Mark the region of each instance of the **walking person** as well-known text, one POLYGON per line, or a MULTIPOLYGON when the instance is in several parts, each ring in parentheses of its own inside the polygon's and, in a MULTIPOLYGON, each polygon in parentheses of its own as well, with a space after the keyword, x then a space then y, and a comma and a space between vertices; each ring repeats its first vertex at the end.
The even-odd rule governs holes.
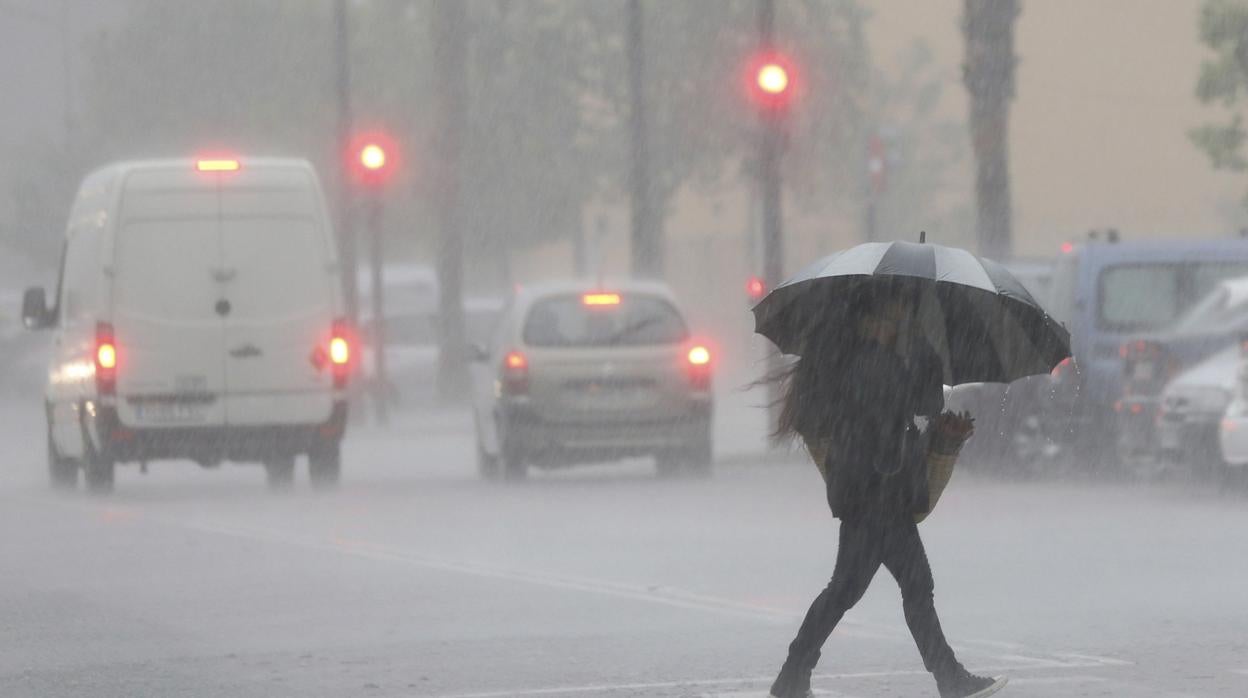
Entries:
POLYGON ((1031 375, 1044 375, 1070 355, 1070 335, 1003 266, 960 249, 926 243, 922 233, 918 244, 899 241, 862 244, 818 260, 775 288, 753 310, 756 332, 770 339, 783 354, 800 357, 788 376, 778 433, 803 438, 824 475, 828 505, 841 521, 837 559, 832 579, 811 605, 771 691, 778 698, 808 696, 811 676, 825 641, 849 608, 858 603, 881 565, 891 573, 901 588, 905 618, 926 667, 935 677, 941 698, 983 697, 996 692, 1005 682, 973 675, 959 663, 944 636, 934 606, 932 574, 916 523, 930 511, 951 472, 951 460, 969 432, 970 421, 943 411, 943 386, 977 382, 1007 383, 1031 375), (936 418, 932 448, 914 420, 936 418))
POLYGON ((824 643, 844 614, 861 599, 880 566, 887 568, 901 588, 905 618, 927 670, 934 675, 942 698, 962 698, 992 695, 1006 680, 974 676, 958 662, 942 631, 933 602, 934 581, 914 517, 928 511, 928 487, 922 435, 914 423, 914 417, 934 418, 944 409, 942 370, 936 351, 921 338, 900 339, 903 327, 913 313, 912 293, 903 285, 892 285, 859 291, 851 302, 848 317, 856 319, 857 326, 838 330, 853 333, 849 338, 816 332, 789 378, 778 429, 784 434, 800 436, 821 461, 831 511, 841 522, 834 577, 811 605, 770 693, 778 698, 803 697, 809 695, 811 675, 824 643))

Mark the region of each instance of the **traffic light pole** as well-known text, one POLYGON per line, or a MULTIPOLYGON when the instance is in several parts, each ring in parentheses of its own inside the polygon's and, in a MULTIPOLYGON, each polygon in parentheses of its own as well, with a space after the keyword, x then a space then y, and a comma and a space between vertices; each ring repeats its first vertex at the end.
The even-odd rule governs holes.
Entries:
MULTIPOLYGON (((353 207, 352 184, 346 172, 340 167, 337 196, 340 263, 345 305, 348 318, 352 326, 358 326, 359 318, 357 278, 357 244, 352 222, 353 207)), ((337 154, 339 159, 348 157, 352 128, 350 89, 349 30, 346 0, 334 0, 334 51, 336 70, 335 84, 338 113, 338 133, 337 154)))
POLYGON ((379 195, 373 191, 368 197, 366 205, 366 216, 369 235, 371 303, 372 332, 371 341, 374 358, 374 396, 375 412, 378 424, 382 426, 388 425, 390 388, 385 349, 386 345, 386 325, 384 309, 384 291, 382 268, 384 259, 382 221, 383 206, 379 195))
MULTIPOLYGON (((784 142, 784 120, 782 115, 764 107, 761 114, 758 165, 762 220, 762 256, 763 278, 768 290, 774 289, 783 281, 784 267, 783 215, 782 206, 782 184, 780 163, 784 142)), ((781 386, 777 378, 785 365, 776 347, 769 347, 766 364, 768 395, 769 434, 775 434, 780 412, 781 386)), ((759 0, 758 11, 760 48, 763 52, 770 51, 773 45, 775 10, 774 0, 759 0)))

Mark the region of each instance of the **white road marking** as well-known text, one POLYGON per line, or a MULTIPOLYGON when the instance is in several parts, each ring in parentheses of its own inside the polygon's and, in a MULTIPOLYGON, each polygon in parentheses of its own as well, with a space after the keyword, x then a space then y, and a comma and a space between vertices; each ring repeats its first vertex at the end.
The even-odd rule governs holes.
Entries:
MULTIPOLYGON (((759 688, 709 692, 701 694, 702 698, 764 698, 767 688, 774 677, 769 676, 637 683, 599 684, 504 690, 464 693, 442 694, 436 698, 504 698, 508 696, 553 696, 570 694, 603 693, 646 690, 711 688, 715 686, 763 686, 759 688)), ((1103 683, 1106 678, 1087 675, 1075 675, 1059 677, 1012 678, 1010 684, 1056 685, 1062 684, 1103 683)), ((816 681, 882 678, 893 678, 905 676, 926 676, 926 671, 896 671, 892 672, 869 672, 834 674, 817 674, 813 677, 816 681)), ((844 698, 853 698, 852 695, 821 687, 815 687, 814 694, 844 698)))
MULTIPOLYGON (((608 596, 765 622, 789 624, 800 618, 801 614, 777 608, 701 594, 669 586, 628 584, 607 580, 499 567, 485 564, 436 558, 405 549, 335 536, 328 538, 297 536, 272 530, 151 515, 129 508, 56 498, 30 498, 42 505, 52 502, 92 514, 103 514, 126 520, 141 519, 173 527, 260 542, 278 544, 378 561, 398 563, 420 568, 608 596)), ((1000 663, 996 670, 1084 669, 1099 667, 1133 665, 1128 661, 1066 652, 1037 656, 1019 644, 976 639, 969 644, 1024 651, 1005 654, 981 652, 985 658, 1000 663)), ((847 635, 910 642, 910 635, 892 627, 843 622, 837 631, 847 635)), ((466 694, 458 698, 516 695, 540 695, 570 693, 588 689, 579 687, 574 689, 533 689, 532 693, 510 691, 482 694, 466 694)), ((816 674, 817 679, 885 677, 925 673, 901 671, 851 674, 816 674)), ((701 684, 676 681, 672 684, 638 685, 638 688, 659 688, 701 684)), ((755 682, 750 679, 724 679, 707 685, 726 685, 755 682)), ((980 671, 992 671, 993 667, 983 667, 980 671)), ((622 691, 629 686, 617 686, 622 691)))

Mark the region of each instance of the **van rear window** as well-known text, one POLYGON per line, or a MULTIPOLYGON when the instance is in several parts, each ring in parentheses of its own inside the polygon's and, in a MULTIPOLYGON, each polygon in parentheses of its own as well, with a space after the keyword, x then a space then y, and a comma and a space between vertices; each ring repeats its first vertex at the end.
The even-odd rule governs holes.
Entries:
POLYGON ((1248 262, 1219 262, 1162 263, 1110 266, 1101 273, 1098 318, 1101 329, 1124 332, 1154 331, 1169 326, 1182 314, 1214 289, 1223 280, 1248 275, 1248 262))
POLYGON ((626 294, 619 294, 618 304, 587 304, 581 295, 556 296, 539 301, 530 309, 524 325, 523 338, 527 345, 539 347, 597 347, 658 345, 679 343, 687 338, 687 329, 683 320, 674 307, 662 297, 626 294))

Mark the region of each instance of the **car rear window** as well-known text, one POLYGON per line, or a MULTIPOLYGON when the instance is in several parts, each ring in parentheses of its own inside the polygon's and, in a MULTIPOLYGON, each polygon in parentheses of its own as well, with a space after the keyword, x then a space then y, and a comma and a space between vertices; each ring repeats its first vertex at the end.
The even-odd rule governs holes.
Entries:
POLYGON ((594 305, 587 304, 583 296, 578 294, 552 297, 538 301, 529 311, 523 330, 525 344, 538 347, 596 347, 657 345, 678 343, 687 339, 687 329, 683 320, 671 303, 660 297, 632 294, 620 294, 618 303, 594 305))

